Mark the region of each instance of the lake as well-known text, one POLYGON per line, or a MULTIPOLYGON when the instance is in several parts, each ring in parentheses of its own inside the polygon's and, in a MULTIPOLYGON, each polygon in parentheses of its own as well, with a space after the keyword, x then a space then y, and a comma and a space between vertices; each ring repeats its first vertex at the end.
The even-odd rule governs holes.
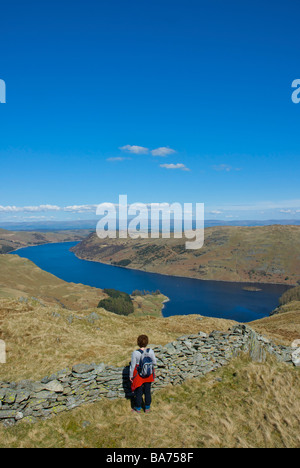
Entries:
POLYGON ((247 322, 268 316, 272 310, 278 306, 278 298, 289 288, 284 285, 239 283, 210 281, 162 275, 134 270, 78 259, 69 249, 78 243, 64 243, 48 244, 17 250, 14 254, 29 259, 42 269, 68 282, 80 283, 99 288, 113 288, 129 293, 137 289, 141 290, 154 291, 158 289, 171 300, 165 304, 163 311, 164 316, 195 314, 235 320, 239 322, 247 322), (258 286, 262 291, 254 292, 244 290, 244 286, 258 286))

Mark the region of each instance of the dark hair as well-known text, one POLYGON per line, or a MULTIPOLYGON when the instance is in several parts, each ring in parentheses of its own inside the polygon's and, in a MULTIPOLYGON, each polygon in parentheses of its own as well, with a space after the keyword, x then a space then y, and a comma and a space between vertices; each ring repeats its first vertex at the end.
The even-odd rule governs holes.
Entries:
POLYGON ((137 345, 141 348, 146 347, 148 344, 149 340, 147 335, 140 335, 137 339, 137 345))

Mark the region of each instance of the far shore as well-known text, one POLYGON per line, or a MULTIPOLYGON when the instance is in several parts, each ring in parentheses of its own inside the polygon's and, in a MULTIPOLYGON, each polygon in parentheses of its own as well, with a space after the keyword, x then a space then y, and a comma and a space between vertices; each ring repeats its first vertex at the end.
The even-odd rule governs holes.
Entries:
POLYGON ((184 275, 174 275, 163 273, 152 271, 143 270, 139 268, 134 268, 134 267, 114 265, 110 263, 104 262, 97 260, 93 260, 81 257, 74 252, 72 252, 78 259, 87 261, 92 262, 100 263, 111 266, 117 268, 121 268, 131 270, 141 271, 145 273, 153 274, 170 277, 182 278, 186 278, 199 281, 210 281, 222 283, 232 283, 243 284, 247 285, 251 285, 250 287, 252 291, 255 290, 258 292, 261 290, 258 286, 257 288, 252 287, 252 285, 275 285, 286 286, 287 288, 291 288, 298 285, 293 283, 293 285, 284 283, 276 282, 266 282, 268 283, 253 281, 254 282, 248 281, 240 281, 220 280, 201 278, 196 278, 192 276, 184 275))
POLYGON ((19 250, 25 249, 31 247, 39 247, 43 245, 57 244, 72 243, 79 243, 82 241, 61 241, 59 242, 47 242, 39 244, 31 244, 11 250, 11 251, 4 254, 2 255, 9 255, 13 253, 11 252, 16 252, 19 250))
MULTIPOLYGON (((110 263, 104 262, 97 260, 93 260, 81 257, 72 251, 72 252, 78 259, 87 261, 92 262, 100 263, 111 266, 116 268, 120 268, 132 270, 139 271, 146 273, 154 274, 163 276, 181 278, 186 278, 201 281, 211 281, 223 283, 229 283, 246 284, 244 289, 253 292, 258 292, 262 289, 258 287, 256 288, 251 285, 274 285, 287 286, 287 288, 291 288, 298 285, 296 284, 289 284, 277 282, 268 282, 268 283, 253 281, 255 282, 247 281, 243 281, 219 280, 212 279, 200 278, 196 278, 192 276, 184 275, 174 275, 163 273, 151 271, 144 270, 137 268, 126 266, 122 266, 114 265, 110 263)), ((38 247, 44 245, 56 244, 75 243, 79 243, 82 241, 63 241, 59 242, 48 242, 39 244, 35 244, 19 247, 2 255, 9 255, 19 250, 28 248, 29 247, 38 247)))

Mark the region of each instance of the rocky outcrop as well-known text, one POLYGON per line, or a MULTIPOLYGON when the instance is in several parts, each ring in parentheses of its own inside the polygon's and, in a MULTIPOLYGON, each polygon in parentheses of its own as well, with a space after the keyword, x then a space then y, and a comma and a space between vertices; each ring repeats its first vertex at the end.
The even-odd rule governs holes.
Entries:
MULTIPOLYGON (((9 382, 0 382, 0 420, 6 425, 12 425, 21 420, 30 422, 34 422, 38 418, 48 418, 61 412, 71 410, 83 404, 97 401, 103 398, 115 399, 117 398, 132 397, 129 378, 129 365, 122 368, 107 365, 103 363, 97 364, 77 364, 71 369, 64 369, 37 382, 24 380, 17 383, 9 382)), ((153 391, 170 384, 174 385, 179 384, 188 379, 200 377, 225 365, 235 356, 242 352, 247 352, 254 361, 263 362, 266 358, 267 353, 274 355, 279 361, 297 365, 292 358, 295 348, 276 345, 266 338, 258 334, 246 325, 238 324, 226 332, 215 331, 208 335, 202 332, 191 335, 183 336, 164 346, 152 346, 157 358, 156 379, 152 387, 153 391)))

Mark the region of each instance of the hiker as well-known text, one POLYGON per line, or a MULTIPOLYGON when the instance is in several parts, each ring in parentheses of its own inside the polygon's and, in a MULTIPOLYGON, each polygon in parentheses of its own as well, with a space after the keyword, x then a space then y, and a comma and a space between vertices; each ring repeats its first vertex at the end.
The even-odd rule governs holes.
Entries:
POLYGON ((140 335, 137 339, 137 344, 139 348, 132 353, 130 368, 130 374, 131 388, 135 398, 135 404, 132 411, 141 412, 142 407, 143 393, 145 394, 145 413, 149 413, 151 404, 151 384, 155 378, 154 365, 156 365, 156 358, 153 350, 147 347, 149 340, 146 335, 140 335))

